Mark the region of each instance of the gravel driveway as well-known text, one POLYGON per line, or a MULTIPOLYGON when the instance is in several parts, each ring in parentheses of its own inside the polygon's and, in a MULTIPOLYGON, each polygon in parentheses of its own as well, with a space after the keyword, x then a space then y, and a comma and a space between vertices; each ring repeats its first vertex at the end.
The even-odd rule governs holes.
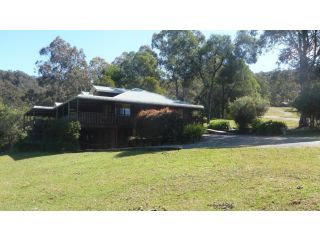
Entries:
POLYGON ((195 144, 191 144, 183 145, 183 148, 187 149, 194 148, 217 148, 240 147, 309 147, 320 146, 320 136, 312 137, 296 137, 292 136, 270 137, 263 136, 241 135, 222 135, 208 134, 204 134, 201 141, 195 144))

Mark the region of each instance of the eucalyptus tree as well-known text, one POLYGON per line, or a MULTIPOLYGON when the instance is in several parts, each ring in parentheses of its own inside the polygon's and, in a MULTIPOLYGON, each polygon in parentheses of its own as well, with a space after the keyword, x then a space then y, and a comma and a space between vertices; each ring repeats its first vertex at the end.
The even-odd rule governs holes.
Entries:
POLYGON ((224 35, 220 35, 212 34, 209 38, 201 47, 199 51, 198 59, 197 63, 199 76, 202 81, 203 85, 203 89, 200 95, 200 98, 204 105, 206 110, 208 121, 210 121, 212 117, 212 109, 214 104, 213 100, 215 87, 218 85, 217 81, 217 77, 223 66, 232 55, 233 54, 234 46, 231 40, 230 36, 224 35))
POLYGON ((112 69, 106 68, 105 72, 106 74, 111 73, 112 77, 111 78, 115 83, 116 87, 133 88, 142 88, 151 91, 161 93, 162 91, 160 84, 161 71, 158 67, 158 60, 156 55, 149 46, 143 46, 136 52, 125 52, 120 56, 115 59, 112 64, 113 68, 112 69))
POLYGON ((108 67, 109 64, 106 61, 106 60, 100 57, 95 57, 91 59, 89 63, 89 73, 90 79, 92 83, 96 82, 98 79, 102 78, 104 74, 103 75, 104 70, 108 67))
POLYGON ((164 30, 152 36, 152 47, 157 50, 160 65, 164 71, 167 80, 174 82, 175 91, 175 95, 177 99, 185 100, 187 97, 192 83, 197 79, 199 71, 197 61, 199 54, 199 50, 205 39, 204 35, 200 31, 182 30, 178 30, 172 31, 168 30, 164 30))
POLYGON ((298 70, 299 78, 299 82, 302 89, 312 87, 312 80, 319 77, 314 75, 320 64, 320 30, 287 30, 285 31, 265 31, 261 36, 262 41, 267 49, 277 46, 280 48, 279 61, 281 63, 287 64, 291 67, 298 70))
POLYGON ((43 57, 47 59, 37 61, 36 63, 40 77, 40 84, 45 87, 47 91, 47 95, 51 97, 51 101, 64 101, 68 98, 78 93, 83 90, 87 90, 90 88, 91 84, 88 71, 88 67, 83 50, 71 46, 70 44, 59 37, 56 37, 48 46, 41 49, 39 53, 43 57))

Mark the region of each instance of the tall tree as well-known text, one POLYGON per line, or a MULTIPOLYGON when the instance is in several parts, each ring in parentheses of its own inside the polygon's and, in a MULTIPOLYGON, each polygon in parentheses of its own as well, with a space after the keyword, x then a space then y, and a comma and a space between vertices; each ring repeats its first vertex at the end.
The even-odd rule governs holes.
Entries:
POLYGON ((103 75, 104 70, 108 67, 109 64, 103 58, 99 57, 95 57, 90 61, 89 66, 89 71, 90 79, 92 83, 103 77, 104 73, 103 75))
POLYGON ((299 76, 299 81, 302 89, 311 87, 312 81, 316 76, 314 75, 315 71, 320 64, 320 30, 288 30, 286 31, 265 31, 261 36, 261 42, 264 43, 264 47, 270 48, 276 46, 280 48, 279 62, 287 64, 291 67, 298 70, 299 76))
POLYGON ((159 50, 159 62, 166 74, 166 78, 175 83, 175 94, 177 99, 183 100, 187 97, 190 87, 197 77, 198 75, 198 65, 196 64, 200 46, 204 40, 204 37, 202 33, 198 31, 180 31, 162 31, 157 34, 154 34, 152 38, 152 48, 159 50))
POLYGON ((88 90, 91 85, 89 76, 87 63, 85 59, 85 55, 82 49, 79 50, 75 47, 73 47, 68 43, 59 37, 56 37, 48 46, 41 49, 40 54, 48 59, 36 61, 36 63, 40 77, 40 81, 41 85, 46 87, 48 95, 51 96, 51 101, 64 101, 83 90, 88 90))
POLYGON ((211 35, 210 37, 202 47, 200 50, 198 60, 198 65, 199 75, 203 83, 203 90, 201 94, 203 100, 207 111, 207 116, 209 122, 212 117, 212 105, 214 104, 213 99, 214 89, 217 83, 217 77, 219 72, 229 57, 231 57, 234 47, 230 38, 230 36, 224 35, 211 35))
POLYGON ((132 88, 142 88, 146 90, 161 93, 162 91, 160 86, 160 82, 161 72, 158 67, 158 61, 156 55, 149 46, 141 46, 138 52, 125 52, 119 57, 114 60, 112 64, 113 67, 105 70, 105 76, 109 75, 114 82, 117 87, 132 88))

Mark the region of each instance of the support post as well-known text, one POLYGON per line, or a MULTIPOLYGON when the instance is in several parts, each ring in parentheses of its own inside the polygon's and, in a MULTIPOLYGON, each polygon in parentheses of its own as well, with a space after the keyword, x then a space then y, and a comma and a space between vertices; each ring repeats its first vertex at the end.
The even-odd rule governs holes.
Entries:
POLYGON ((67 118, 69 121, 70 117, 70 102, 68 102, 68 114, 67 118))
POLYGON ((77 121, 79 121, 79 100, 77 97, 77 121))

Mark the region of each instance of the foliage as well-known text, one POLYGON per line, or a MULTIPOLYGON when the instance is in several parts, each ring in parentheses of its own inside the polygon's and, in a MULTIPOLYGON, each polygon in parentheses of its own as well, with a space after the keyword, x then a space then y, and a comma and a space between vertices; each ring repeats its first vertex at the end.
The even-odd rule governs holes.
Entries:
POLYGON ((0 102, 0 152, 3 151, 11 150, 11 149, 15 143, 25 136, 25 134, 23 130, 23 117, 22 111, 15 109, 10 108, 2 103, 0 102))
POLYGON ((42 60, 35 62, 38 68, 38 72, 40 76, 40 84, 46 88, 46 94, 50 99, 51 105, 55 102, 62 102, 82 91, 88 90, 91 85, 89 73, 88 69, 88 65, 85 59, 85 55, 82 49, 79 50, 75 47, 73 47, 68 43, 59 37, 56 37, 48 46, 41 49, 39 54, 42 56, 47 57, 47 60, 42 60))
POLYGON ((50 151, 71 151, 79 149, 79 140, 81 127, 79 122, 71 122, 65 121, 55 120, 50 122, 48 126, 45 128, 43 136, 43 150, 50 151))
POLYGON ((205 133, 205 127, 201 124, 189 124, 185 126, 184 125, 183 132, 183 140, 188 142, 192 142, 193 143, 200 140, 202 135, 205 133))
POLYGON ((318 84, 311 88, 312 89, 303 90, 298 97, 295 102, 294 105, 301 114, 302 115, 307 119, 307 122, 308 126, 313 127, 320 127, 320 85, 318 84))
POLYGON ((275 46, 280 46, 279 62, 290 65, 292 67, 298 70, 298 78, 302 89, 305 87, 309 88, 312 84, 312 81, 315 80, 315 72, 317 68, 320 64, 320 45, 318 44, 320 41, 320 30, 281 30, 277 31, 271 30, 267 30, 269 31, 264 31, 260 38, 263 47, 267 48, 271 48, 275 46))
POLYGON ((79 122, 72 121, 70 122, 62 120, 49 120, 45 126, 38 126, 32 129, 28 134, 28 136, 17 144, 16 149, 18 151, 47 151, 51 152, 68 151, 73 151, 78 150, 80 146, 79 141, 81 127, 79 122))
POLYGON ((300 86, 298 83, 298 77, 296 72, 292 70, 274 70, 276 71, 258 73, 256 76, 261 86, 262 95, 269 99, 272 106, 285 106, 292 105, 295 99, 298 95, 300 90, 300 86))
POLYGON ((224 35, 211 35, 209 38, 201 48, 199 52, 198 62, 199 70, 199 75, 201 79, 203 84, 203 88, 200 97, 205 107, 207 112, 207 117, 210 121, 212 117, 212 106, 214 106, 214 90, 219 83, 217 83, 217 76, 221 69, 222 69, 228 58, 232 56, 233 46, 230 36, 224 35))
POLYGON ((89 66, 89 72, 90 80, 92 83, 96 82, 101 78, 102 78, 104 74, 103 75, 104 70, 108 67, 109 64, 103 58, 99 57, 95 57, 90 61, 89 66))
POLYGON ((196 63, 201 45, 204 40, 204 36, 200 31, 180 30, 176 30, 172 31, 164 30, 152 36, 152 47, 158 50, 159 54, 158 56, 160 65, 165 69, 165 76, 169 81, 174 82, 175 96, 178 99, 184 100, 188 98, 193 83, 196 79, 198 74, 198 66, 196 63))
POLYGON ((246 131, 251 123, 258 117, 263 115, 267 110, 268 109, 266 101, 259 99, 255 99, 251 97, 243 97, 239 98, 232 103, 230 109, 231 107, 231 114, 238 126, 240 131, 246 131))
POLYGON ((172 141, 177 141, 181 139, 183 128, 183 123, 181 115, 175 111, 171 110, 168 108, 164 108, 159 110, 155 109, 143 110, 138 113, 136 121, 136 132, 139 137, 144 138, 162 138, 163 142, 172 141))
POLYGON ((211 120, 208 126, 209 129, 219 130, 223 131, 227 131, 231 129, 231 126, 229 121, 227 120, 222 120, 216 119, 218 120, 211 120))
POLYGON ((0 91, 2 100, 4 104, 10 107, 14 107, 15 108, 23 106, 30 106, 38 103, 39 101, 38 95, 44 90, 39 86, 36 78, 25 73, 21 71, 4 71, 0 70, 0 91))
POLYGON ((114 82, 116 87, 131 88, 142 88, 145 90, 153 92, 162 93, 162 90, 160 86, 160 78, 161 72, 158 67, 158 60, 155 53, 147 46, 141 46, 138 52, 124 52, 121 56, 116 58, 113 62, 111 67, 106 69, 104 73, 105 75, 110 77, 114 82))
POLYGON ((288 128, 285 122, 269 120, 270 121, 264 121, 257 119, 252 124, 252 128, 253 132, 259 135, 270 135, 272 136, 277 135, 281 135, 285 134, 285 133, 288 128))

